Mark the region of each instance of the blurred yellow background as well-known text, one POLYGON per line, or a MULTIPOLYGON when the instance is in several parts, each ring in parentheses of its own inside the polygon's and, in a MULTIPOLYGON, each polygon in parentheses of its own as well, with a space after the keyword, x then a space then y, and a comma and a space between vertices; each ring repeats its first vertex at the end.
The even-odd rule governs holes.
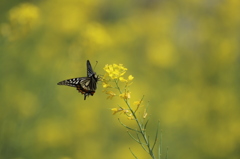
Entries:
POLYGON ((134 158, 129 151, 129 146, 140 159, 149 158, 139 145, 132 140, 116 119, 121 116, 111 114, 110 108, 122 103, 119 99, 106 100, 107 96, 103 93, 101 83, 98 84, 98 89, 95 95, 83 100, 83 96, 73 88, 57 86, 57 82, 70 78, 86 76, 86 60, 90 60, 93 66, 98 61, 95 71, 100 75, 104 74, 103 68, 105 64, 121 63, 128 68, 127 74, 132 74, 135 78, 131 87, 132 101, 138 100, 145 94, 145 103, 150 102, 149 112, 150 116, 150 134, 154 134, 159 119, 163 133, 163 157, 169 147, 168 158, 187 159, 240 159, 240 71, 240 0, 170 0, 111 1, 107 0, 64 0, 56 1, 52 0, 32 1, 12 0, 0 2, 0 126, 0 159, 77 159, 88 158, 119 159, 134 158))

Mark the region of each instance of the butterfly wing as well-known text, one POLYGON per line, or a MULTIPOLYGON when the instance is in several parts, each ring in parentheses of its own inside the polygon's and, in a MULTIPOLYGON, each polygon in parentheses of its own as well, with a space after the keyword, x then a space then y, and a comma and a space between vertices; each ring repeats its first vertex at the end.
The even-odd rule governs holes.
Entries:
POLYGON ((84 95, 84 100, 86 100, 86 97, 90 95, 93 96, 95 92, 96 88, 96 81, 94 85, 94 81, 91 81, 91 78, 87 77, 81 77, 77 78, 74 78, 62 81, 56 84, 60 85, 64 85, 74 87, 76 87, 77 90, 84 95))
POLYGON ((93 70, 89 60, 87 60, 87 76, 90 77, 94 75, 95 73, 93 70))
POLYGON ((93 96, 97 87, 97 82, 99 78, 93 70, 89 60, 87 60, 87 77, 82 77, 69 79, 62 81, 56 84, 61 85, 65 85, 73 87, 77 87, 75 88, 84 95, 84 100, 86 100, 86 97, 90 95, 93 96))
POLYGON ((73 87, 76 87, 81 81, 86 79, 88 77, 80 77, 78 78, 74 78, 65 80, 57 83, 57 85, 65 85, 73 87))
POLYGON ((93 70, 89 60, 87 60, 87 75, 90 79, 90 84, 89 82, 90 89, 95 91, 97 88, 97 82, 99 79, 99 78, 93 70))
POLYGON ((97 89, 97 83, 98 79, 97 79, 93 76, 88 78, 90 79, 88 84, 87 82, 86 85, 87 85, 89 90, 94 91, 97 89))

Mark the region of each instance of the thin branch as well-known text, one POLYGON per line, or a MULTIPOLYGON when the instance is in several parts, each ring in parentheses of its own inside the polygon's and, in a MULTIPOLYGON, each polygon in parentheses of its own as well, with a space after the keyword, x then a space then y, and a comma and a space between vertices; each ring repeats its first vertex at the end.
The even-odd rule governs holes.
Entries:
POLYGON ((131 148, 129 148, 130 151, 135 158, 138 159, 136 155, 132 152, 131 148))
POLYGON ((145 147, 145 145, 148 146, 146 143, 142 143, 140 138, 138 134, 136 134, 138 138, 138 140, 139 140, 142 147, 148 154, 149 152, 145 147))
POLYGON ((118 80, 116 78, 114 81, 117 87, 117 88, 122 95, 122 92, 119 86, 118 85, 118 80))
POLYGON ((158 122, 158 124, 155 138, 154 143, 152 147, 152 151, 153 150, 157 142, 158 138, 158 133, 160 125, 160 122, 158 122))
POLYGON ((144 126, 144 130, 146 130, 148 122, 149 122, 149 119, 148 119, 145 124, 144 126))
POLYGON ((150 136, 148 136, 147 140, 148 138, 148 145, 149 151, 151 151, 150 144, 150 136))
POLYGON ((128 130, 127 132, 131 138, 135 140, 136 142, 141 143, 140 140, 136 139, 128 130))
POLYGON ((140 133, 141 132, 135 129, 133 129, 127 126, 121 122, 119 118, 118 119, 121 125, 130 130, 140 133))

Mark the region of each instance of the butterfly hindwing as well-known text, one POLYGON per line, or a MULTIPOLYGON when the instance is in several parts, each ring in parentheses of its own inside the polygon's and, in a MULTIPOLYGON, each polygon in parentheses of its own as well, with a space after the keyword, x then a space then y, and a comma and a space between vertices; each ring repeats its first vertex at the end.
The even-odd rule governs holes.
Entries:
POLYGON ((84 95, 84 100, 86 100, 86 97, 90 95, 93 96, 95 92, 95 89, 92 89, 90 85, 91 80, 89 79, 91 78, 86 77, 85 78, 81 78, 83 79, 78 83, 80 84, 76 85, 77 90, 84 95))

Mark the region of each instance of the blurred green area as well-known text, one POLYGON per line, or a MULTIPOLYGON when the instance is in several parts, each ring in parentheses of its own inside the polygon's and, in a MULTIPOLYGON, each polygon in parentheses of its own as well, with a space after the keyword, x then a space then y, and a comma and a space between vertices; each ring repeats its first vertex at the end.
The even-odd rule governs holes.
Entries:
MULTIPOLYGON (((145 94, 145 102, 150 101, 149 113, 151 117, 149 125, 153 134, 159 119, 163 133, 163 153, 169 147, 169 158, 188 159, 225 159, 240 159, 240 76, 239 72, 240 64, 240 1, 234 0, 183 0, 164 0, 116 1, 104 0, 100 1, 88 0, 67 0, 56 1, 52 0, 30 1, 13 0, 9 1, 3 0, 0 4, 0 111, 0 159, 25 159, 30 158, 43 159, 115 158, 113 159, 134 158, 128 150, 129 146, 139 158, 148 158, 147 154, 128 136, 124 128, 117 121, 118 116, 112 116, 109 109, 123 103, 118 99, 106 100, 106 96, 102 91, 101 82, 95 95, 84 101, 82 96, 74 88, 57 86, 56 83, 62 80, 86 75, 86 59, 91 60, 93 67, 98 60, 95 70, 98 74, 104 74, 103 70, 104 64, 122 63, 134 77, 134 83, 131 87, 132 101, 138 100, 145 94)), ((132 120, 125 123, 130 125, 132 120)))

